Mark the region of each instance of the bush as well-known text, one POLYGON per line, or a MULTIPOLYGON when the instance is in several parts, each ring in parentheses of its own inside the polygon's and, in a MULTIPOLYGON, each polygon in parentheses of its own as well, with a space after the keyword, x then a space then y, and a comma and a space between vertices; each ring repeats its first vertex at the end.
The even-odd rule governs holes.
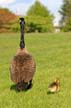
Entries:
POLYGON ((71 31, 71 18, 69 18, 66 23, 64 27, 63 26, 63 31, 67 32, 71 31))
POLYGON ((35 31, 40 32, 52 32, 53 30, 53 26, 51 22, 52 19, 48 20, 50 19, 46 17, 34 16, 28 16, 26 17, 25 18, 26 22, 26 26, 28 29, 27 28, 28 31, 25 31, 28 32, 29 31, 30 32, 37 32, 35 31))

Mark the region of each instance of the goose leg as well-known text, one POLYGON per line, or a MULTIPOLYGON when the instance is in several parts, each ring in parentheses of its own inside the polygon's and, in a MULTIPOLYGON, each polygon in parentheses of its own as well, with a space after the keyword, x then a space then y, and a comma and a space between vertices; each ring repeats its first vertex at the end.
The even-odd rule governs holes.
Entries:
POLYGON ((23 81, 19 82, 16 86, 18 91, 25 90, 27 89, 28 85, 28 83, 23 81))
POLYGON ((28 82, 23 82, 23 90, 27 90, 28 84, 28 82))
POLYGON ((32 80, 30 80, 27 88, 28 89, 32 88, 32 80))
POLYGON ((27 82, 22 81, 17 84, 16 87, 18 91, 26 90, 32 88, 32 80, 30 80, 29 83, 27 82))
POLYGON ((29 85, 32 85, 32 80, 30 80, 29 85))

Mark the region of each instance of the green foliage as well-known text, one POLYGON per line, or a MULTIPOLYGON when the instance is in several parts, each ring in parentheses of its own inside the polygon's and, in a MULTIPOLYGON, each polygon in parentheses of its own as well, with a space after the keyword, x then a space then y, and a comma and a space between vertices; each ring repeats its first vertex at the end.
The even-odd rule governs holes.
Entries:
POLYGON ((34 31, 43 32, 52 32, 53 31, 53 27, 52 20, 53 22, 53 17, 45 6, 44 6, 38 1, 36 1, 34 5, 31 6, 27 13, 26 20, 28 26, 29 32, 36 32, 34 31))
POLYGON ((62 16, 60 23, 61 26, 63 26, 64 31, 69 31, 70 30, 71 31, 70 27, 71 29, 70 25, 71 27, 70 23, 71 15, 71 0, 63 0, 63 4, 61 8, 60 13, 62 16))
MULTIPOLYGON (((49 20, 49 18, 45 17, 36 16, 38 17, 34 16, 26 16, 25 19, 25 23, 26 21, 25 26, 25 32, 52 32, 53 31, 53 27, 52 22, 51 24, 52 19, 49 20)), ((11 24, 7 25, 10 27, 10 31, 15 32, 16 32, 20 31, 19 20, 19 18, 17 18, 17 19, 9 23, 11 24)))
MULTIPOLYGON (((53 30, 53 25, 52 20, 53 22, 53 17, 45 6, 43 6, 40 2, 36 1, 34 5, 30 7, 30 9, 28 11, 26 16, 25 17, 26 26, 25 27, 25 32, 52 32, 53 30)), ((15 15, 7 9, 3 8, 5 9, 1 8, 3 9, 0 9, 0 31, 3 32, 4 30, 14 32, 18 32, 20 30, 19 23, 19 17, 15 15)))
POLYGON ((38 17, 34 16, 27 16, 26 18, 25 16, 26 24, 26 25, 28 29, 27 33, 28 32, 52 32, 53 30, 53 26, 51 22, 53 20, 48 18, 50 17, 44 17, 36 16, 38 17))
POLYGON ((10 27, 10 31, 12 32, 16 32, 20 31, 19 21, 19 17, 15 19, 16 20, 11 21, 9 25, 10 27))
POLYGON ((70 12, 71 6, 71 0, 63 0, 63 4, 60 11, 61 14, 68 17, 71 15, 71 10, 70 12), (70 15, 69 16, 69 14, 70 14, 70 15))
POLYGON ((48 17, 50 15, 48 9, 44 6, 38 1, 36 1, 34 5, 31 6, 27 13, 27 16, 35 16, 48 17))
POLYGON ((33 56, 35 58, 36 64, 36 71, 33 80, 33 85, 31 89, 27 91, 25 91, 19 92, 15 91, 15 86, 13 86, 13 84, 10 78, 10 73, 9 69, 10 65, 10 62, 12 58, 16 53, 16 51, 19 47, 19 39, 20 34, 18 33, 7 33, 4 34, 0 34, 0 108, 71 108, 71 33, 60 33, 56 34, 52 33, 43 33, 37 34, 39 33, 33 34, 26 34, 25 38, 26 42, 26 46, 29 51, 33 56), (54 94, 49 94, 48 91, 48 86, 51 82, 55 80, 56 76, 60 78, 60 91, 54 94), (12 85, 13 87, 13 89, 9 89, 11 88, 12 85))
POLYGON ((67 32, 71 31, 71 18, 69 18, 66 23, 64 27, 63 26, 63 31, 67 32))
MULTIPOLYGON (((34 5, 30 7, 30 9, 28 11, 26 16, 25 17, 26 26, 25 27, 25 32, 52 32, 53 30, 53 25, 52 20, 53 22, 53 17, 45 6, 43 6, 40 2, 36 1, 34 5)), ((19 23, 19 17, 15 15, 7 9, 3 8, 1 9, 0 10, 0 31, 2 32, 6 30, 6 31, 17 32, 20 30, 19 23)))

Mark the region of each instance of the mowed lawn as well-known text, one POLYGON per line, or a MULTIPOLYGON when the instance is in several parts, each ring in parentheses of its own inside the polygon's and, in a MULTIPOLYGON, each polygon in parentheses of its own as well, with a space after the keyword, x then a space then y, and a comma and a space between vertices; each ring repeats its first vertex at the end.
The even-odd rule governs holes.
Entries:
POLYGON ((33 88, 27 91, 18 92, 15 90, 10 89, 13 84, 13 83, 10 79, 10 73, 9 69, 10 65, 10 62, 12 58, 16 53, 16 52, 19 47, 19 42, 20 34, 18 33, 11 33, 7 34, 7 33, 5 34, 0 34, 0 108, 71 108, 71 33, 43 33, 37 34, 39 33, 31 34, 26 34, 25 36, 26 46, 28 50, 33 56, 35 58, 36 64, 36 72, 33 79, 33 88), (48 94, 48 85, 57 78, 58 76, 60 80, 60 90, 58 93, 52 94, 48 94))

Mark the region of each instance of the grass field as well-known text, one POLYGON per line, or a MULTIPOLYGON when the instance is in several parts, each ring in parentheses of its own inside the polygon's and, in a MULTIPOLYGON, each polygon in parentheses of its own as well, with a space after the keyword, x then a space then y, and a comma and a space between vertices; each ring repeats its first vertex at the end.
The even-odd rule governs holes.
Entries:
POLYGON ((10 74, 9 70, 10 62, 13 56, 15 55, 18 48, 19 40, 19 36, 18 32, 17 34, 11 33, 13 34, 0 34, 0 108, 71 108, 71 33, 67 33, 49 34, 50 33, 46 34, 26 34, 25 38, 26 44, 26 46, 29 52, 32 54, 36 61, 36 66, 37 64, 36 72, 33 81, 33 88, 27 91, 17 92, 15 90, 11 90, 10 88, 13 84, 13 83, 10 79, 10 74), (61 84, 61 88, 59 92, 54 94, 48 94, 48 85, 57 77, 61 78, 60 79, 61 84))

